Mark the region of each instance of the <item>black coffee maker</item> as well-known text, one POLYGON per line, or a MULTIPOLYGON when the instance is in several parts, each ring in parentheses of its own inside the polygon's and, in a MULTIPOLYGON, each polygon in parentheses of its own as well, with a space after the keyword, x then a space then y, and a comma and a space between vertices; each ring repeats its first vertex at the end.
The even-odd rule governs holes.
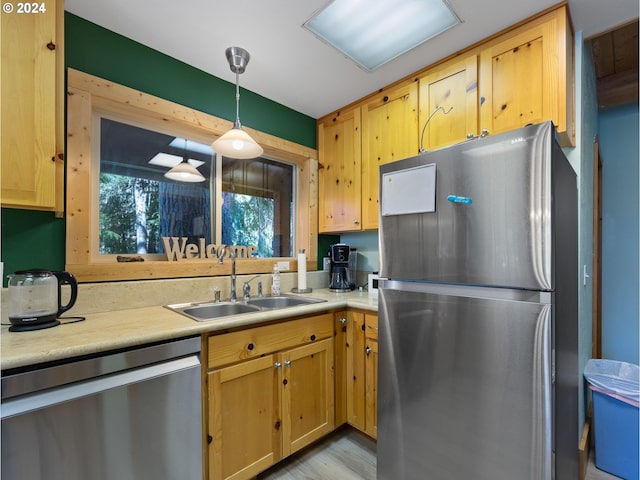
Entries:
POLYGON ((335 292, 348 292, 354 289, 355 285, 355 281, 351 277, 350 265, 349 262, 351 250, 349 246, 345 244, 339 243, 330 246, 330 274, 329 290, 335 292))

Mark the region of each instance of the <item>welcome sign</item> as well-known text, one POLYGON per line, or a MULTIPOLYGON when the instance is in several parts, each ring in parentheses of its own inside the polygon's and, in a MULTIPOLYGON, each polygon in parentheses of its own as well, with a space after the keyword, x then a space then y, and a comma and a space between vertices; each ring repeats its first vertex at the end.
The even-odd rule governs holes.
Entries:
POLYGON ((212 244, 205 244, 205 238, 199 238, 198 244, 192 243, 187 243, 188 237, 162 237, 163 247, 169 261, 176 261, 200 259, 217 259, 219 253, 224 252, 224 256, 228 256, 228 252, 225 252, 226 248, 235 251, 237 258, 250 258, 257 249, 255 246, 232 246, 212 244))

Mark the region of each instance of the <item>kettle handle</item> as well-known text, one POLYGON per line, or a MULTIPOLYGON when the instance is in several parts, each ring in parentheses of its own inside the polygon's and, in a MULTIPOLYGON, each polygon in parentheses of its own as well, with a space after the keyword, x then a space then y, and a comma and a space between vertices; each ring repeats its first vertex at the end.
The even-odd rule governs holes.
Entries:
POLYGON ((51 272, 56 276, 58 280, 58 308, 57 317, 63 313, 72 308, 76 301, 77 297, 77 281, 71 273, 64 271, 60 272, 51 272), (71 288, 71 296, 69 302, 65 305, 61 305, 61 286, 64 284, 68 284, 71 288))

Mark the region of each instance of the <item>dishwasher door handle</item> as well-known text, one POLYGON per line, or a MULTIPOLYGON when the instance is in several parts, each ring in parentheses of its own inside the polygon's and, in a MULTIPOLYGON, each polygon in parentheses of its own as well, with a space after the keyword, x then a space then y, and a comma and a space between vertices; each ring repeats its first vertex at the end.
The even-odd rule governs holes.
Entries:
POLYGON ((118 373, 82 382, 54 388, 44 391, 4 400, 0 407, 0 419, 4 419, 38 410, 49 406, 100 393, 114 388, 137 383, 191 368, 200 368, 200 361, 197 355, 189 356, 118 373))

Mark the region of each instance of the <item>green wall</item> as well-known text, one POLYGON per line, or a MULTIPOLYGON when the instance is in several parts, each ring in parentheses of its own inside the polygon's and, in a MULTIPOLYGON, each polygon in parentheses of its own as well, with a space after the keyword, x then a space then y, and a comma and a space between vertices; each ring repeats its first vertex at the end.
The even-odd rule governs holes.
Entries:
MULTIPOLYGON (((67 12, 65 12, 65 65, 168 100, 232 121, 235 117, 235 85, 218 78, 67 12)), ((64 269, 65 220, 57 219, 52 213, 2 208, 1 254, 5 272, 10 273, 20 269, 33 268, 64 269)), ((316 148, 316 120, 247 90, 241 88, 240 117, 243 125, 312 148, 316 148)), ((211 54, 220 56, 220 62, 226 62, 224 52, 227 45, 211 45, 211 54)))
MULTIPOLYGON (((67 67, 83 71, 115 82, 231 121, 235 120, 235 84, 227 82, 134 41, 66 12, 65 17, 65 63, 67 67)), ((316 149, 316 120, 242 88, 242 74, 241 77, 240 117, 243 125, 316 149)), ((226 63, 225 50, 228 45, 211 45, 211 55, 219 57, 219 61, 226 63)))

